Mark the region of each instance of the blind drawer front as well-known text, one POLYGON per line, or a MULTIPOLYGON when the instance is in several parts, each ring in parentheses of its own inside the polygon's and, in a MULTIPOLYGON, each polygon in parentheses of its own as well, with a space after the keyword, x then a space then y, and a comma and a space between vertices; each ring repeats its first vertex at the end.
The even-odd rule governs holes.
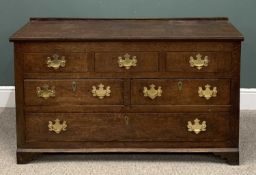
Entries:
POLYGON ((61 53, 53 52, 51 53, 25 53, 24 56, 24 72, 27 73, 57 73, 55 74, 62 73, 79 73, 88 72, 89 69, 88 64, 88 54, 86 53, 61 53))
POLYGON ((215 72, 230 72, 231 70, 232 63, 231 58, 231 52, 167 52, 166 61, 166 71, 169 72, 195 72, 199 73, 210 72, 208 73, 215 72))
POLYGON ((137 72, 157 72, 158 70, 158 52, 132 52, 126 51, 128 52, 96 52, 95 55, 95 71, 98 72, 118 72, 122 73, 137 72))

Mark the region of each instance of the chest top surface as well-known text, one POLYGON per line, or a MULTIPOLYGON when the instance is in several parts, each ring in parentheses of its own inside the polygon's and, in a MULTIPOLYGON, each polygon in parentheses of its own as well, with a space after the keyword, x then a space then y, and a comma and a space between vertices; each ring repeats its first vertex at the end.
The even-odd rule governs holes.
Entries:
POLYGON ((77 41, 104 40, 243 40, 243 37, 239 31, 228 21, 228 18, 195 18, 151 19, 98 19, 50 18, 31 18, 29 22, 12 36, 11 35, 10 41, 77 41))

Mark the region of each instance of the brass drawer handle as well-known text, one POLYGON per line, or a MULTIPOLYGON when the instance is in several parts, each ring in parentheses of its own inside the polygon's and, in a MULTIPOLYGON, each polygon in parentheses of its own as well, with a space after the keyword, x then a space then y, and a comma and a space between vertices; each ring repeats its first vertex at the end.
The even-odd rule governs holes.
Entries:
POLYGON ((44 98, 45 100, 51 97, 55 97, 55 86, 53 86, 50 88, 49 89, 49 85, 46 84, 41 87, 38 87, 36 88, 37 96, 41 98, 44 98))
POLYGON ((195 60, 193 56, 190 57, 190 61, 189 62, 191 67, 195 67, 199 70, 200 70, 204 67, 207 67, 209 62, 208 57, 209 56, 205 56, 203 60, 202 57, 202 55, 201 54, 197 54, 196 57, 196 58, 195 60))
POLYGON ((136 56, 132 56, 132 59, 131 57, 128 53, 123 56, 124 57, 120 56, 118 57, 118 61, 119 67, 125 67, 126 70, 127 68, 127 70, 131 68, 133 66, 134 68, 137 64, 137 61, 136 56))
POLYGON ((196 118, 194 121, 194 123, 193 125, 191 121, 188 121, 187 127, 189 132, 195 132, 193 133, 198 134, 203 131, 206 131, 206 126, 207 128, 206 121, 202 121, 201 125, 200 122, 200 120, 196 118))
POLYGON ((57 118, 54 122, 50 121, 49 122, 48 127, 49 131, 52 131, 58 134, 63 131, 66 131, 67 127, 66 121, 63 121, 61 124, 60 119, 57 118))
POLYGON ((153 84, 151 84, 150 87, 150 89, 149 89, 146 87, 145 86, 143 92, 145 97, 148 97, 153 100, 154 99, 157 97, 160 97, 162 94, 162 89, 160 85, 157 90, 155 87, 157 87, 153 84))
POLYGON ((55 54, 51 57, 47 57, 47 61, 46 62, 48 67, 51 68, 52 68, 56 70, 60 68, 61 67, 65 67, 66 62, 65 57, 66 56, 60 56, 56 54, 55 54))
POLYGON ((96 87, 97 86, 92 86, 92 91, 91 91, 94 97, 95 96, 99 98, 99 99, 103 99, 105 97, 110 96, 111 93, 110 86, 107 86, 104 90, 104 86, 103 84, 99 84, 98 86, 98 90, 96 87))
POLYGON ((213 87, 211 91, 211 87, 208 83, 206 86, 205 84, 205 88, 204 91, 202 87, 198 87, 198 93, 199 97, 203 97, 207 100, 208 100, 213 97, 216 97, 217 95, 217 87, 213 87))

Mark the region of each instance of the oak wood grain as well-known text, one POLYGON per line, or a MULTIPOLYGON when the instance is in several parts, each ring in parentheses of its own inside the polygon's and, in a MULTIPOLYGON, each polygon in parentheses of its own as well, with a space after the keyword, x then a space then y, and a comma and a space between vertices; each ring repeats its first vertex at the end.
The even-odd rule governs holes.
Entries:
POLYGON ((17 135, 17 163, 27 163, 39 154, 46 152, 176 152, 215 152, 233 164, 239 164, 239 100, 241 44, 243 37, 237 29, 226 18, 138 19, 96 19, 40 18, 32 18, 29 23, 14 34, 9 40, 14 42, 15 50, 16 121, 17 135), (207 131, 197 134, 187 131, 187 122, 196 118, 207 121, 207 131), (54 54, 65 56, 66 66, 56 70, 47 67, 46 58, 54 54), (68 127, 67 131, 58 134, 48 131, 48 121, 53 121, 57 118, 67 121, 68 127), (137 66, 129 69, 120 68, 117 63, 118 57, 127 53, 137 58, 137 66), (217 96, 207 100, 198 96, 198 86, 204 87, 207 83, 218 88, 217 96), (111 96, 102 99, 92 96, 92 87, 101 83, 111 87, 111 96), (44 99, 37 97, 36 88, 46 84, 55 87, 55 97, 44 99), (190 56, 195 57, 198 53, 209 58, 208 66, 199 70, 189 64, 190 56), (152 100, 143 96, 143 89, 151 84, 162 87, 162 95, 152 100), (182 88, 178 89, 178 82, 182 82, 182 88), (76 85, 75 91, 73 85, 74 81, 76 85))
POLYGON ((79 19, 75 20, 69 19, 64 19, 60 20, 56 19, 39 19, 34 18, 26 25, 11 37, 10 41, 33 40, 70 41, 75 40, 98 40, 143 39, 171 39, 182 40, 195 39, 200 40, 207 39, 223 40, 227 39, 238 40, 243 40, 242 35, 233 26, 229 24, 228 19, 221 18, 205 19, 197 20, 199 19, 161 19, 157 20, 151 19, 146 20, 142 19, 123 19, 119 20, 107 19, 79 19))
POLYGON ((230 81, 227 79, 133 79, 131 82, 131 103, 134 105, 228 105, 231 103, 230 98, 230 81), (213 97, 208 100, 203 97, 199 97, 198 90, 200 86, 204 89, 207 84, 211 85, 211 89, 216 86, 218 92, 216 97, 213 97), (162 92, 161 96, 157 97, 154 99, 150 99, 149 97, 145 97, 143 91, 145 87, 149 89, 151 84, 155 84, 155 89, 157 89, 161 86, 162 92), (179 89, 178 84, 181 83, 181 89, 179 89))
POLYGON ((63 80, 59 79, 59 80, 54 79, 54 80, 49 79, 47 80, 25 80, 24 85, 25 104, 28 106, 50 106, 69 105, 70 107, 74 105, 123 105, 124 103, 123 94, 124 84, 123 80, 117 79, 85 79, 83 80, 79 79, 67 80, 63 80), (43 87, 44 85, 48 85, 50 90, 53 86, 55 90, 55 96, 47 99, 42 98, 37 96, 37 87, 43 87), (104 90, 109 86, 111 91, 110 96, 106 96, 102 99, 100 99, 96 96, 93 96, 92 90, 94 85, 98 89, 100 84, 104 84, 104 90), (73 89, 73 83, 75 83, 75 89, 73 89))
POLYGON ((159 67, 158 62, 158 52, 132 52, 128 50, 125 52, 96 52, 95 55, 95 72, 119 72, 123 73, 136 72, 157 72, 159 67), (125 54, 129 54, 131 60, 134 56, 137 62, 136 65, 129 68, 129 70, 128 70, 124 67, 119 67, 118 61, 119 59, 117 58, 121 57, 123 60, 125 55, 125 54))
POLYGON ((87 53, 62 53, 55 51, 56 52, 48 53, 28 53, 24 54, 24 72, 27 73, 58 73, 65 72, 63 73, 82 72, 87 72, 89 69, 88 62, 87 53), (58 55, 58 56, 60 60, 63 56, 65 60, 65 66, 61 67, 61 66, 57 69, 53 69, 52 67, 48 67, 47 62, 48 58, 52 59, 53 61, 53 55, 58 55))
POLYGON ((178 142, 191 141, 199 143, 200 142, 227 141, 230 132, 229 123, 229 113, 224 113, 207 114, 199 113, 187 114, 183 113, 179 114, 152 114, 147 113, 141 114, 132 114, 128 113, 124 114, 113 113, 99 114, 96 113, 92 114, 62 114, 54 113, 56 114, 38 113, 27 113, 25 117, 26 119, 26 142, 59 141, 71 142, 78 141, 135 141, 133 142, 142 141, 176 141, 178 142), (196 134, 193 132, 189 132, 187 127, 188 121, 195 122, 193 121, 197 118, 202 121, 206 121, 207 125, 206 131, 196 134), (48 121, 53 121, 57 118, 62 121, 66 121, 67 125, 67 130, 57 134, 56 133, 48 130, 48 121))
POLYGON ((167 52, 166 61, 166 71, 171 71, 194 72, 201 73, 208 72, 227 72, 231 71, 231 52, 167 52), (196 60, 199 53, 201 55, 203 60, 207 57, 209 64, 208 62, 207 66, 203 66, 201 69, 197 69, 197 67, 196 66, 192 67, 190 65, 190 57, 193 57, 194 60, 196 60))

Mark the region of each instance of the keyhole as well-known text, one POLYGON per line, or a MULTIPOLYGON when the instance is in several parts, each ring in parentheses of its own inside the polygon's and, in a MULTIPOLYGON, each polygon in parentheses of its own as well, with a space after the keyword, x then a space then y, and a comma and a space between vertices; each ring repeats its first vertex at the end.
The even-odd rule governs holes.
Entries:
POLYGON ((73 81, 72 84, 72 88, 73 92, 76 92, 77 88, 77 85, 75 81, 73 81))
POLYGON ((127 125, 129 124, 129 120, 128 116, 124 116, 126 126, 127 125))
POLYGON ((179 81, 177 85, 178 86, 178 90, 181 91, 183 87, 183 85, 182 81, 179 81))

